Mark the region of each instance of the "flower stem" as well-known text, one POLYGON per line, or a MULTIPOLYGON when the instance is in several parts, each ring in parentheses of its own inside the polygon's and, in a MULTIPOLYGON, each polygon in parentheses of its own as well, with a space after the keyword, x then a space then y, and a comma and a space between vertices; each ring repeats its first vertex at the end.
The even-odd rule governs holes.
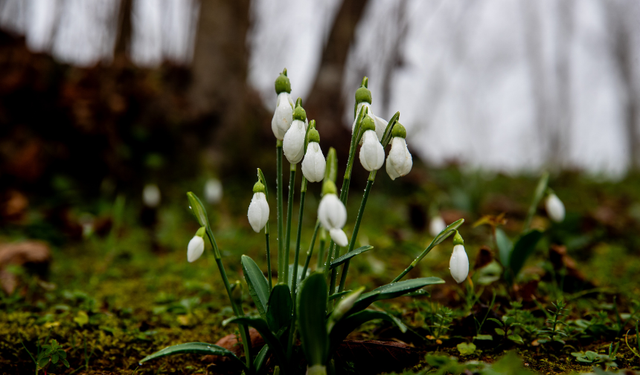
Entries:
MULTIPOLYGON (((282 282, 287 283, 288 281, 289 262, 290 256, 290 246, 291 224, 293 206, 294 192, 295 179, 296 175, 296 170, 297 164, 291 164, 290 169, 289 190, 287 208, 287 213, 286 232, 284 245, 285 249, 284 262, 284 279, 278 282, 282 282)), ((290 288, 292 287, 290 284, 290 288)))
POLYGON ((299 215, 297 231, 297 236, 295 252, 294 254, 293 279, 291 291, 292 295, 292 300, 295 301, 296 289, 297 285, 298 269, 299 255, 301 238, 302 224, 303 213, 304 211, 305 199, 307 188, 307 180, 303 175, 302 179, 300 200, 299 215))
MULTIPOLYGON (((235 315, 238 317, 244 316, 241 306, 235 303, 233 297, 232 299, 230 284, 220 254, 214 235, 209 225, 207 225, 206 228, 207 236, 214 250, 215 259, 222 279, 235 315)), ((247 367, 251 368, 252 364, 250 351, 251 347, 249 331, 247 325, 240 325, 240 332, 245 354, 247 367)))
POLYGON ((276 185, 277 193, 277 232, 278 254, 278 281, 286 283, 286 273, 285 271, 287 263, 284 259, 285 256, 283 242, 284 237, 283 234, 283 196, 282 187, 283 183, 282 172, 282 140, 278 140, 276 145, 277 155, 277 187, 276 185))
MULTIPOLYGON (((321 222, 317 221, 311 241, 309 248, 307 252, 305 263, 302 273, 302 278, 303 280, 305 276, 309 267, 310 261, 312 256, 315 243, 318 231, 320 227, 320 223, 321 222)), ((316 267, 317 269, 319 264, 320 266, 320 262, 319 261, 316 267)))
POLYGON ((269 294, 271 293, 272 287, 272 276, 271 263, 270 244, 269 223, 267 222, 265 229, 266 254, 267 260, 267 271, 269 290, 269 294))
MULTIPOLYGON (((347 253, 354 249, 364 211, 370 191, 374 182, 377 171, 372 171, 369 176, 359 209, 349 245, 347 253)), ((338 292, 343 292, 349 267, 350 260, 348 260, 344 263, 341 277, 338 292)))
MULTIPOLYGON (((325 266, 326 250, 326 246, 325 248, 326 240, 324 234, 321 234, 321 237, 319 243, 319 247, 318 258, 316 267, 316 271, 323 271, 326 265, 325 266)), ((321 230, 324 231, 323 227, 321 230)))

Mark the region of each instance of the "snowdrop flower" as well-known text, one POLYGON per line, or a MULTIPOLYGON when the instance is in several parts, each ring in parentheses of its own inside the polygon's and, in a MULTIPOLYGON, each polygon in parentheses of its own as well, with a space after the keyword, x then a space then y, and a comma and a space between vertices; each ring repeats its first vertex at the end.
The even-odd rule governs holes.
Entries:
POLYGON ((323 179, 326 167, 326 161, 319 144, 320 139, 318 131, 313 128, 309 130, 307 150, 301 165, 304 177, 310 182, 318 182, 323 179))
POLYGON ((347 213, 345 206, 336 195, 337 190, 332 180, 325 180, 323 187, 323 193, 324 195, 318 207, 318 218, 322 226, 327 230, 328 230, 333 241, 340 246, 343 247, 348 245, 348 240, 346 234, 342 229, 346 223, 347 213))
MULTIPOLYGON (((375 131, 379 141, 381 141, 387 126, 388 122, 373 113, 371 109, 372 98, 370 90, 367 88, 368 84, 368 78, 364 77, 361 87, 357 89, 355 94, 356 104, 354 116, 354 121, 352 127, 352 134, 355 130, 356 124, 359 114, 366 109, 365 115, 366 113, 374 119, 375 131)), ((362 139, 360 143, 362 145, 362 139)))
POLYGON ((196 235, 192 238, 188 244, 188 250, 187 254, 188 262, 193 262, 199 258, 200 258, 204 251, 205 246, 203 237, 205 233, 205 227, 201 227, 196 233, 196 235))
POLYGON ((269 217, 269 206, 266 198, 264 185, 259 181, 254 184, 253 190, 254 194, 248 209, 248 219, 251 226, 256 233, 259 233, 266 224, 269 217))
POLYGON ((555 222, 563 222, 565 215, 565 209, 564 205, 560 199, 552 192, 547 197, 545 201, 545 206, 548 216, 555 222))
POLYGON ((431 218, 429 224, 429 232, 432 237, 435 237, 440 233, 446 228, 446 224, 443 218, 439 215, 438 215, 431 218))
POLYGON ((294 103, 291 98, 290 94, 291 90, 290 82, 288 78, 286 68, 275 81, 275 90, 278 95, 274 115, 272 119, 272 130, 275 136, 278 140, 282 140, 285 134, 292 124, 293 118, 294 103))
POLYGON ((156 184, 146 184, 143 189, 143 202, 147 207, 154 208, 158 206, 161 200, 161 194, 160 190, 156 184))
POLYGON ((374 121, 370 116, 366 116, 362 123, 364 132, 363 137, 363 142, 360 150, 359 157, 362 165, 366 170, 371 171, 378 170, 384 162, 385 155, 384 154, 384 150, 378 138, 374 129, 374 121))
POLYGON ((289 129, 284 136, 283 143, 283 152, 290 164, 296 164, 300 162, 304 156, 304 147, 307 127, 305 110, 299 105, 297 105, 293 114, 293 121, 289 129))
POLYGON ((215 178, 211 178, 206 181, 205 185, 204 192, 205 199, 208 203, 213 204, 220 202, 223 194, 222 185, 218 179, 215 178))
POLYGON ((412 157, 407 147, 406 140, 406 129, 399 123, 398 123, 393 127, 392 134, 391 149, 389 152, 386 162, 386 170, 390 178, 394 180, 398 177, 404 176, 410 172, 412 167, 412 157))
POLYGON ((469 270, 469 261, 464 246, 464 242, 462 238, 457 231, 453 240, 454 246, 452 254, 450 260, 450 271, 452 276, 457 283, 461 283, 467 278, 469 270))

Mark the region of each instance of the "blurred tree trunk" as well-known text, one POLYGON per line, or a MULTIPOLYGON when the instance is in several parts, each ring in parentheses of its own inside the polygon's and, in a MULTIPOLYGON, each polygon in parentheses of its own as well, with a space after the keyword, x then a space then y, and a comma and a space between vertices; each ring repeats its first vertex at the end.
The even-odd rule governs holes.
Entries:
POLYGON ((316 119, 323 139, 329 146, 343 146, 344 142, 334 142, 335 138, 343 136, 347 131, 342 122, 344 111, 344 104, 342 98, 342 80, 344 76, 344 69, 349 50, 354 38, 356 28, 367 4, 368 0, 344 0, 338 12, 323 51, 321 63, 312 89, 307 102, 303 104, 309 116, 316 119))
POLYGON ((118 25, 115 48, 114 55, 114 60, 119 58, 121 56, 126 56, 129 52, 132 29, 131 19, 132 5, 132 0, 121 0, 120 4, 118 20, 118 25))

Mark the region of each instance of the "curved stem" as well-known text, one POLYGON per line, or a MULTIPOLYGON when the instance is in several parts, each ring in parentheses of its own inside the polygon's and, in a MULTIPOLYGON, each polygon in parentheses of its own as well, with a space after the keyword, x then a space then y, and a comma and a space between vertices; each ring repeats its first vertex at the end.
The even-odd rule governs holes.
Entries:
POLYGON ((291 164, 290 169, 289 190, 287 208, 287 215, 286 230, 284 246, 285 248, 284 263, 284 278, 281 282, 288 283, 289 262, 290 256, 290 246, 291 224, 293 205, 294 194, 294 190, 296 171, 297 164, 291 164))
POLYGON ((285 270, 287 262, 284 259, 285 256, 283 242, 283 194, 282 187, 283 183, 282 172, 282 140, 278 140, 276 145, 277 155, 277 184, 276 188, 277 204, 277 232, 278 254, 278 281, 286 283, 286 274, 285 270))

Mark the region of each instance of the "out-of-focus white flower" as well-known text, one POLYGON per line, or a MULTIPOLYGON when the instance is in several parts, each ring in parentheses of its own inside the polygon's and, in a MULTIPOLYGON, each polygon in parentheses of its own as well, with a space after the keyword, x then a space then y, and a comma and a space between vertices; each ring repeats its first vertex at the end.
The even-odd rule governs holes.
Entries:
POLYGON ((386 170, 391 179, 394 180, 398 177, 404 176, 410 172, 412 168, 412 157, 408 149, 405 138, 406 138, 406 131, 401 124, 397 123, 394 127, 392 133, 391 149, 386 161, 386 170))
POLYGON ((558 222, 563 222, 565 215, 565 209, 564 205, 560 199, 553 193, 552 193, 547 196, 545 203, 545 207, 548 215, 553 221, 558 222))
POLYGON ((205 199, 208 203, 213 204, 218 203, 222 199, 223 193, 222 184, 217 178, 211 178, 206 181, 204 189, 204 193, 205 199))
POLYGON ((453 251, 450 260, 450 272, 452 276, 457 283, 461 283, 467 278, 469 270, 469 261, 464 246, 464 242, 462 238, 457 231, 453 239, 454 245, 453 251))
POLYGON ((254 194, 248 209, 248 220, 253 229, 256 233, 260 232, 267 222, 269 217, 269 206, 266 198, 264 185, 257 181, 253 189, 254 194))
POLYGON ((429 224, 429 232, 432 237, 436 236, 440 233, 446 228, 446 224, 444 220, 441 216, 438 215, 431 218, 429 224))
MULTIPOLYGON (((359 154, 359 158, 363 167, 368 171, 372 171, 380 169, 384 162, 385 155, 384 153, 384 149, 379 141, 375 131, 371 129, 365 128, 366 129, 363 135, 363 142, 359 154)), ((363 122, 364 127, 367 122, 367 118, 363 122)), ((368 115, 368 118, 372 124, 372 120, 368 115)))
POLYGON ((272 130, 275 136, 278 140, 282 140, 285 134, 291 126, 293 119, 294 102, 292 100, 290 94, 291 91, 290 82, 288 78, 286 68, 275 81, 275 88, 278 95, 274 115, 272 119, 272 130))
POLYGON ((326 167, 326 161, 319 144, 319 135, 316 129, 309 129, 309 142, 307 146, 307 150, 301 165, 303 174, 309 182, 318 182, 323 179, 326 167))
POLYGON ((322 226, 327 230, 328 230, 333 241, 340 246, 344 247, 348 245, 348 238, 342 229, 346 223, 347 216, 347 212, 345 207, 336 194, 337 189, 332 181, 328 180, 324 182, 323 189, 324 195, 318 207, 318 218, 322 226))
POLYGON ((143 189, 143 202, 147 207, 154 208, 158 206, 161 200, 161 194, 160 190, 156 184, 146 184, 143 189))
POLYGON ((308 125, 305 110, 299 105, 297 105, 293 114, 293 122, 291 126, 284 136, 283 143, 283 152, 290 164, 296 164, 300 162, 304 156, 304 147, 307 127, 308 125))
POLYGON ((205 232, 205 228, 201 227, 196 233, 196 235, 192 238, 188 244, 188 250, 187 254, 188 262, 193 262, 199 258, 200 258, 204 251, 205 246, 203 237, 205 232))

